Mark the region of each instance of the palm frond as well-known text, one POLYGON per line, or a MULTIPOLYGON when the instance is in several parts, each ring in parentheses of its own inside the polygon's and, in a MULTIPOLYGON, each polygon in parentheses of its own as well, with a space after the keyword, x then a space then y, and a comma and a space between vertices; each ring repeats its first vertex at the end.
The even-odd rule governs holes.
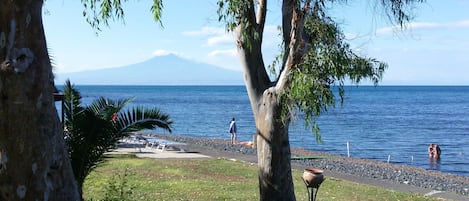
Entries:
POLYGON ((102 161, 104 153, 108 151, 121 137, 116 135, 112 124, 108 121, 103 119, 92 111, 90 110, 85 110, 79 115, 75 116, 74 125, 70 131, 69 129, 69 136, 67 139, 67 144, 69 147, 69 154, 71 161, 74 174, 78 184, 82 187, 83 182, 87 175, 102 161))
POLYGON ((119 130, 119 133, 126 133, 140 130, 145 129, 150 129, 161 128, 170 132, 172 132, 172 125, 173 121, 168 114, 162 112, 157 108, 133 107, 119 114, 117 122, 117 126, 119 130))
POLYGON ((113 114, 117 113, 130 103, 133 99, 134 98, 124 98, 116 100, 111 99, 102 97, 100 97, 95 100, 89 105, 88 104, 87 108, 92 111, 96 114, 102 116, 103 119, 111 120, 113 114))
POLYGON ((102 97, 98 98, 85 107, 81 105, 81 95, 67 79, 64 89, 64 103, 65 121, 67 128, 65 132, 65 138, 72 167, 77 184, 82 188, 84 180, 89 173, 103 160, 104 153, 114 148, 120 138, 125 137, 128 133, 145 129, 153 129, 158 127, 171 132, 171 126, 173 122, 167 113, 162 113, 159 109, 155 108, 148 109, 143 107, 134 107, 121 112, 134 98, 126 98, 115 100, 102 97))
POLYGON ((82 98, 80 93, 70 81, 71 80, 66 80, 64 87, 64 105, 62 109, 64 110, 64 122, 66 127, 69 128, 73 126, 74 117, 83 111, 83 107, 81 107, 81 98, 82 98))
POLYGON ((68 100, 69 102, 73 102, 77 105, 81 104, 81 97, 82 99, 80 92, 75 88, 74 84, 71 83, 69 79, 67 79, 64 86, 64 100, 68 100))
POLYGON ((122 99, 117 99, 119 100, 115 101, 116 108, 120 110, 118 111, 120 111, 126 106, 134 100, 134 98, 120 98, 122 99))

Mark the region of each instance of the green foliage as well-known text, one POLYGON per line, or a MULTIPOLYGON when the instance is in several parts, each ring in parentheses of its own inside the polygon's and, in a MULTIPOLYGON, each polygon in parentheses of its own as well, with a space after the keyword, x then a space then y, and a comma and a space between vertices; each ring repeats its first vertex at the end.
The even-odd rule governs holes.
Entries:
POLYGON ((101 199, 96 199, 90 198, 91 199, 86 199, 84 200, 95 201, 134 201, 133 193, 136 187, 137 186, 133 183, 129 183, 129 176, 131 173, 129 168, 125 168, 124 172, 122 174, 120 171, 110 177, 104 185, 103 183, 104 189, 104 197, 101 199))
POLYGON ((425 0, 382 0, 378 2, 380 2, 383 9, 386 13, 388 17, 389 21, 394 22, 398 24, 402 27, 404 27, 405 23, 411 20, 412 20, 413 16, 411 15, 412 11, 414 8, 414 3, 422 3, 427 1, 425 0))
POLYGON ((246 49, 251 50, 253 42, 262 39, 260 33, 257 29, 257 25, 255 20, 255 16, 254 5, 251 1, 239 0, 219 0, 217 4, 218 8, 217 12, 219 17, 219 21, 225 23, 226 31, 233 31, 238 27, 241 33, 243 41, 237 41, 242 43, 246 48, 246 49))
POLYGON ((307 51, 303 56, 302 61, 299 65, 293 68, 288 78, 290 83, 282 95, 286 102, 291 104, 285 106, 283 112, 284 116, 288 116, 298 110, 303 114, 307 127, 313 123, 312 130, 316 135, 316 139, 320 142, 319 128, 316 122, 316 118, 330 106, 334 107, 336 103, 336 94, 337 92, 342 104, 344 96, 344 83, 350 81, 357 84, 363 79, 369 78, 376 85, 381 78, 384 71, 388 65, 371 58, 361 57, 354 53, 345 40, 345 36, 333 20, 326 16, 322 12, 312 13, 306 17, 305 26, 305 40, 307 51))
POLYGON ((64 116, 68 118, 67 121, 64 121, 65 124, 64 124, 67 129, 74 130, 72 122, 74 121, 74 117, 76 113, 77 115, 83 111, 83 109, 81 106, 81 98, 82 98, 80 94, 77 90, 70 90, 74 87, 69 80, 66 80, 66 82, 64 88, 64 93, 63 108, 64 116))
MULTIPOLYGON (((272 75, 277 75, 275 69, 280 69, 279 75, 284 70, 289 70, 287 87, 281 95, 283 105, 282 112, 285 121, 297 113, 303 114, 307 127, 311 127, 318 141, 320 141, 319 128, 316 122, 316 118, 330 107, 335 107, 337 94, 342 104, 344 95, 344 83, 349 82, 357 84, 364 79, 370 79, 376 86, 388 65, 373 58, 363 57, 354 53, 345 40, 344 34, 333 20, 327 14, 328 9, 333 7, 334 3, 347 3, 347 0, 299 0, 292 2, 284 2, 284 11, 291 12, 293 8, 301 16, 305 17, 303 37, 300 46, 306 49, 299 48, 295 54, 301 54, 301 59, 294 61, 294 69, 288 69, 284 66, 288 56, 288 52, 282 52, 289 49, 283 40, 282 51, 269 68, 272 75), (286 8, 286 3, 295 4, 290 8, 286 8)), ((227 31, 240 31, 243 41, 236 41, 242 43, 246 49, 250 49, 256 40, 263 36, 255 35, 262 33, 262 27, 257 26, 254 8, 257 4, 253 1, 233 0, 218 0, 218 8, 219 21, 225 22, 227 31)), ((411 13, 414 3, 426 2, 424 0, 381 0, 376 2, 376 7, 381 7, 383 12, 389 17, 389 21, 396 23, 403 27, 405 23, 412 19, 411 13)), ((285 34, 284 39, 289 40, 291 36, 285 34)), ((287 22, 299 19, 282 19, 287 22)), ((287 13, 282 13, 285 18, 287 13)))
POLYGON ((237 0, 219 0, 217 4, 218 8, 217 12, 219 16, 219 21, 225 22, 227 31, 233 31, 238 25, 243 24, 247 25, 249 22, 247 18, 241 19, 236 17, 238 16, 242 16, 244 14, 248 13, 249 7, 250 9, 251 4, 249 1, 237 0), (238 20, 242 20, 243 21, 238 21, 238 20))
POLYGON ((160 111, 158 108, 145 108, 141 106, 136 106, 120 113, 117 122, 117 128, 119 132, 131 132, 138 131, 144 129, 150 129, 161 128, 170 132, 171 132, 171 125, 172 121, 169 115, 160 111))
POLYGON ((80 188, 86 176, 103 160, 103 154, 114 147, 119 139, 127 136, 132 132, 144 129, 153 129, 158 127, 171 132, 171 126, 173 122, 168 114, 162 113, 158 108, 153 108, 133 107, 125 110, 123 109, 133 100, 128 98, 126 99, 114 100, 101 97, 93 101, 90 105, 86 106, 81 105, 81 95, 67 79, 64 89, 64 101, 65 105, 64 109, 65 115, 65 138, 75 178, 80 188))
POLYGON ((129 169, 126 168, 124 172, 125 173, 114 175, 112 176, 110 180, 109 180, 105 190, 105 198, 101 201, 130 201, 134 200, 132 196, 133 194, 133 190, 135 189, 135 185, 131 185, 128 181, 129 169))
POLYGON ((163 9, 163 4, 162 0, 153 0, 153 5, 152 5, 150 10, 153 14, 153 16, 154 20, 160 23, 160 26, 163 26, 161 22, 162 11, 163 9))
MULTIPOLYGON (((98 31, 101 31, 102 24, 109 26, 109 20, 124 20, 124 11, 122 7, 122 3, 129 0, 81 0, 82 4, 84 7, 83 11, 83 15, 86 19, 86 20, 92 27, 98 31)), ((161 25, 161 18, 162 14, 163 4, 162 0, 153 0, 153 3, 150 9, 153 15, 153 19, 161 25)))

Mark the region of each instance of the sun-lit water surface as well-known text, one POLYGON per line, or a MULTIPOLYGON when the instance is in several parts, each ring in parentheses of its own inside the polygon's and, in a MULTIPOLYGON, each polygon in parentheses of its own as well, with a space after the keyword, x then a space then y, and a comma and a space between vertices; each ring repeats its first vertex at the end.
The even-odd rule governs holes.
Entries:
MULTIPOLYGON (((456 174, 469 176, 469 97, 469 87, 461 86, 397 86, 361 87, 351 86, 346 88, 346 95, 343 107, 339 104, 320 117, 318 121, 320 126, 323 143, 316 142, 314 136, 309 129, 304 129, 302 121, 296 121, 290 128, 291 146, 296 147, 302 147, 317 151, 323 151, 347 156, 347 141, 349 145, 349 153, 351 157, 365 158, 382 161, 390 160, 391 163, 404 164, 456 174), (442 156, 440 161, 429 161, 426 147, 431 143, 438 143, 442 149, 442 156)), ((228 126, 231 118, 235 116, 238 126, 239 140, 246 141, 252 140, 252 136, 255 132, 255 125, 246 91, 244 86, 77 86, 82 94, 84 104, 90 103, 96 97, 103 96, 111 98, 135 97, 133 104, 159 107, 163 111, 168 112, 175 121, 173 133, 181 135, 229 139, 228 126)), ((154 132, 163 133, 162 129, 154 132)))

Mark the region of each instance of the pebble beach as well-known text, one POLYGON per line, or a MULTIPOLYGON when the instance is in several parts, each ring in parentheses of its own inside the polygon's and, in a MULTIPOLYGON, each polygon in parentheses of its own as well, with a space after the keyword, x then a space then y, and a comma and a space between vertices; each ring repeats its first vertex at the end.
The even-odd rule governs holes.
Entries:
MULTIPOLYGON (((312 167, 322 169, 328 171, 365 179, 372 179, 378 181, 385 181, 439 191, 453 192, 463 196, 468 196, 466 200, 469 200, 469 178, 467 177, 414 167, 364 159, 342 157, 342 156, 296 148, 291 148, 292 157, 296 159, 292 161, 292 166, 303 167, 312 167), (301 156, 310 156, 304 158, 301 156)), ((239 154, 252 158, 256 156, 257 150, 254 148, 240 144, 232 145, 228 140, 224 140, 207 138, 199 138, 168 134, 157 134, 152 136, 162 139, 184 143, 193 147, 201 147, 212 150, 214 152, 226 152, 239 154)))

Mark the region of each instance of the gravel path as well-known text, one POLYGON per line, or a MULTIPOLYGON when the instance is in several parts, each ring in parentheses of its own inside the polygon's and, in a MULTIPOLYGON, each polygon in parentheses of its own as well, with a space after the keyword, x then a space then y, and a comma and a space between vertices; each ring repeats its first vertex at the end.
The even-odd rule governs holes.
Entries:
MULTIPOLYGON (((318 159, 292 160, 292 167, 300 169, 307 167, 313 167, 325 170, 326 175, 346 180, 350 180, 359 183, 364 183, 383 187, 405 192, 416 192, 430 195, 441 194, 448 194, 443 198, 458 200, 469 200, 469 177, 460 176, 408 166, 398 165, 364 159, 350 158, 302 149, 292 148, 292 156, 323 156, 318 159)), ((243 145, 232 145, 226 140, 202 138, 196 138, 174 135, 161 135, 159 134, 154 137, 180 142, 187 143, 187 150, 200 152, 211 156, 218 157, 236 158, 236 159, 254 163, 257 162, 256 151, 257 150, 243 145)))

